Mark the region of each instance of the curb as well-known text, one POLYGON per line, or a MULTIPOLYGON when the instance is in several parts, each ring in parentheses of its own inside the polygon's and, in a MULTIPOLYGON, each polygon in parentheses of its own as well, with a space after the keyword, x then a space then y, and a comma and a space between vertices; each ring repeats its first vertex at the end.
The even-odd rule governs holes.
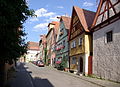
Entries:
POLYGON ((96 85, 102 87, 107 87, 105 86, 104 86, 95 82, 91 81, 85 79, 80 77, 80 76, 73 74, 69 72, 62 71, 58 70, 51 66, 47 66, 47 68, 49 68, 55 70, 55 71, 63 73, 71 76, 76 77, 80 79, 88 82, 96 85))

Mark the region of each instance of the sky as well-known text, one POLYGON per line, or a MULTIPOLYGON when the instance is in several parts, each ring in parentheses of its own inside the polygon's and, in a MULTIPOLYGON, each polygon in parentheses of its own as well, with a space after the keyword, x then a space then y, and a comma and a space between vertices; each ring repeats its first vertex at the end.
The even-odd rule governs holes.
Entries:
POLYGON ((47 34, 48 30, 47 26, 48 24, 49 23, 53 21, 60 21, 56 18, 62 16, 62 15, 66 15, 71 16, 72 14, 72 10, 73 6, 77 6, 81 8, 96 12, 98 2, 96 3, 97 0, 27 0, 27 1, 29 8, 34 10, 36 15, 38 16, 36 17, 32 17, 28 18, 24 24, 25 31, 27 34, 26 38, 27 36, 26 43, 27 41, 31 41, 38 42, 40 39, 40 35, 47 34))

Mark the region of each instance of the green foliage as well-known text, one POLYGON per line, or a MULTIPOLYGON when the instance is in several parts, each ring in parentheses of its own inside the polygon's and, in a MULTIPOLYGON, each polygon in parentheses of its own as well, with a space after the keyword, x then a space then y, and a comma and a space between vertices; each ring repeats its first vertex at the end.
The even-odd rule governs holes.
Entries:
POLYGON ((67 68, 67 57, 66 59, 64 55, 63 57, 60 64, 57 65, 57 68, 60 70, 65 70, 63 69, 67 68))
POLYGON ((29 9, 25 0, 0 0, 0 49, 1 47, 0 52, 1 52, 0 59, 1 60, 8 60, 15 59, 19 57, 25 53, 26 52, 26 48, 27 46, 25 42, 24 36, 26 35, 24 28, 23 30, 23 25, 22 25, 29 16, 34 16, 34 11, 29 9))

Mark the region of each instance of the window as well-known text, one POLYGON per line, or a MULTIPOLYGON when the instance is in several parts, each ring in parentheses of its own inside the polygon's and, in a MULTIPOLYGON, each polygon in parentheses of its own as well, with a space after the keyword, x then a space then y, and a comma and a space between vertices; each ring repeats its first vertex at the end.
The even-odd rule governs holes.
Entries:
POLYGON ((63 42, 63 46, 65 47, 65 39, 63 42))
POLYGON ((60 35, 61 37, 64 33, 64 29, 63 27, 60 31, 60 35))
POLYGON ((108 43, 113 41, 113 34, 112 33, 114 32, 110 31, 106 33, 107 44, 108 43))
POLYGON ((71 44, 71 48, 74 48, 74 45, 72 41, 71 44))
POLYGON ((71 48, 75 48, 76 46, 76 41, 72 41, 74 42, 71 42, 71 48))
POLYGON ((72 60, 72 64, 76 64, 76 57, 73 57, 72 60))
POLYGON ((73 41, 74 47, 76 47, 76 41, 73 41))
POLYGON ((79 38, 79 44, 81 47, 83 39, 81 38, 79 38))
POLYGON ((71 42, 71 48, 73 48, 73 42, 71 42))

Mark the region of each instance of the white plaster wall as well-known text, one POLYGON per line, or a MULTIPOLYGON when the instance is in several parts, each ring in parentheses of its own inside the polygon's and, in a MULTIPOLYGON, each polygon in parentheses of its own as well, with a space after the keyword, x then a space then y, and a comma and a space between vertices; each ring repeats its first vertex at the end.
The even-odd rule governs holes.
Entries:
POLYGON ((37 57, 36 58, 36 54, 40 52, 41 51, 32 50, 28 50, 26 55, 27 61, 36 61, 37 57))
POLYGON ((115 81, 120 82, 120 20, 117 21, 105 27, 104 28, 97 31, 93 33, 93 73, 98 76, 103 78, 115 81), (106 35, 105 37, 106 32, 110 31, 111 29, 113 32, 113 41, 109 43, 106 43, 106 35))

